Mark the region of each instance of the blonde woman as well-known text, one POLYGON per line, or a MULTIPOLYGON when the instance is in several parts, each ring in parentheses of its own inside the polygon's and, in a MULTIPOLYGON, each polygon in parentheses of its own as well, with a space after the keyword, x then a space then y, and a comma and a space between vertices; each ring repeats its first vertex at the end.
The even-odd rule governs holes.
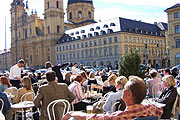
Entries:
MULTIPOLYGON (((24 94, 32 92, 34 93, 34 90, 33 92, 31 81, 29 77, 28 76, 24 76, 21 82, 23 87, 19 89, 18 88, 17 95, 15 101, 17 103, 21 102, 21 98, 24 94)), ((28 101, 32 101, 34 96, 30 95, 29 95, 26 100, 28 101)), ((24 97, 23 100, 24 102, 24 97)))
POLYGON ((116 89, 117 92, 110 94, 107 99, 104 105, 103 106, 103 110, 106 112, 111 113, 112 112, 111 109, 114 103, 118 100, 120 100, 120 99, 122 95, 123 89, 128 80, 127 79, 125 76, 119 76, 121 77, 117 77, 115 81, 115 85, 116 89))
POLYGON ((163 109, 163 113, 161 117, 161 119, 170 119, 171 115, 172 108, 176 98, 177 94, 176 88, 175 87, 176 83, 174 77, 171 75, 167 75, 162 78, 162 83, 165 88, 166 88, 162 93, 159 98, 160 99, 155 100, 160 103, 166 104, 165 108, 164 106, 163 109))

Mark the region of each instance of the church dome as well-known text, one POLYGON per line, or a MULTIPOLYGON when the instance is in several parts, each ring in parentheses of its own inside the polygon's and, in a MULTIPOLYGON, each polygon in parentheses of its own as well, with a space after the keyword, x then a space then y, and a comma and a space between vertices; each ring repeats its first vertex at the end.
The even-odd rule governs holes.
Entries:
POLYGON ((68 0, 68 5, 75 3, 88 3, 93 4, 93 0, 68 0))

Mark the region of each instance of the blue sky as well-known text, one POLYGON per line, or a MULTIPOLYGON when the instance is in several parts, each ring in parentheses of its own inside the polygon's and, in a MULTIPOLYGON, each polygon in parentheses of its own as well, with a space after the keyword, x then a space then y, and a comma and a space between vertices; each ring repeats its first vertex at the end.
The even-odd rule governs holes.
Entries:
MULTIPOLYGON (((174 5, 180 1, 178 0, 94 0, 95 14, 95 20, 97 21, 101 20, 102 21, 118 17, 124 17, 124 18, 140 20, 144 22, 152 23, 157 22, 167 22, 167 15, 164 11, 165 9, 174 5)), ((7 48, 10 48, 11 35, 10 30, 10 23, 10 3, 14 0, 4 0, 0 5, 0 50, 3 50, 5 45, 5 24, 4 26, 5 20, 5 15, 7 24, 6 29, 7 27, 7 48)), ((29 0, 29 5, 30 11, 29 9, 29 14, 31 13, 32 9, 37 9, 38 15, 42 18, 43 18, 44 4, 44 0, 29 0)), ((66 10, 67 2, 69 0, 64 0, 64 10, 66 10)))

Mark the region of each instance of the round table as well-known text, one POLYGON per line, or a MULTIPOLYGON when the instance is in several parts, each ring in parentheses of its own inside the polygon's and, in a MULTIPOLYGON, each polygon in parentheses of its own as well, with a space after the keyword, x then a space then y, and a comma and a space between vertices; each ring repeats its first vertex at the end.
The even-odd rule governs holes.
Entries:
POLYGON ((22 102, 19 102, 21 103, 11 105, 11 108, 16 109, 23 109, 24 111, 24 120, 26 120, 26 110, 27 108, 31 108, 35 106, 33 102, 31 101, 26 101, 22 102))

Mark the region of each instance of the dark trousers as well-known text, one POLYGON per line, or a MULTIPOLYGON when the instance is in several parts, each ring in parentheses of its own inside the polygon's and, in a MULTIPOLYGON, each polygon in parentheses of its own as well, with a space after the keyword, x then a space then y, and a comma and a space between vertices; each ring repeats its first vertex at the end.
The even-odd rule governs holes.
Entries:
POLYGON ((82 101, 76 104, 74 104, 74 110, 77 111, 83 110, 86 111, 86 106, 91 105, 93 105, 93 103, 89 103, 83 102, 82 101))
POLYGON ((19 80, 10 80, 10 82, 12 85, 13 86, 17 88, 17 89, 21 88, 21 81, 19 80))

